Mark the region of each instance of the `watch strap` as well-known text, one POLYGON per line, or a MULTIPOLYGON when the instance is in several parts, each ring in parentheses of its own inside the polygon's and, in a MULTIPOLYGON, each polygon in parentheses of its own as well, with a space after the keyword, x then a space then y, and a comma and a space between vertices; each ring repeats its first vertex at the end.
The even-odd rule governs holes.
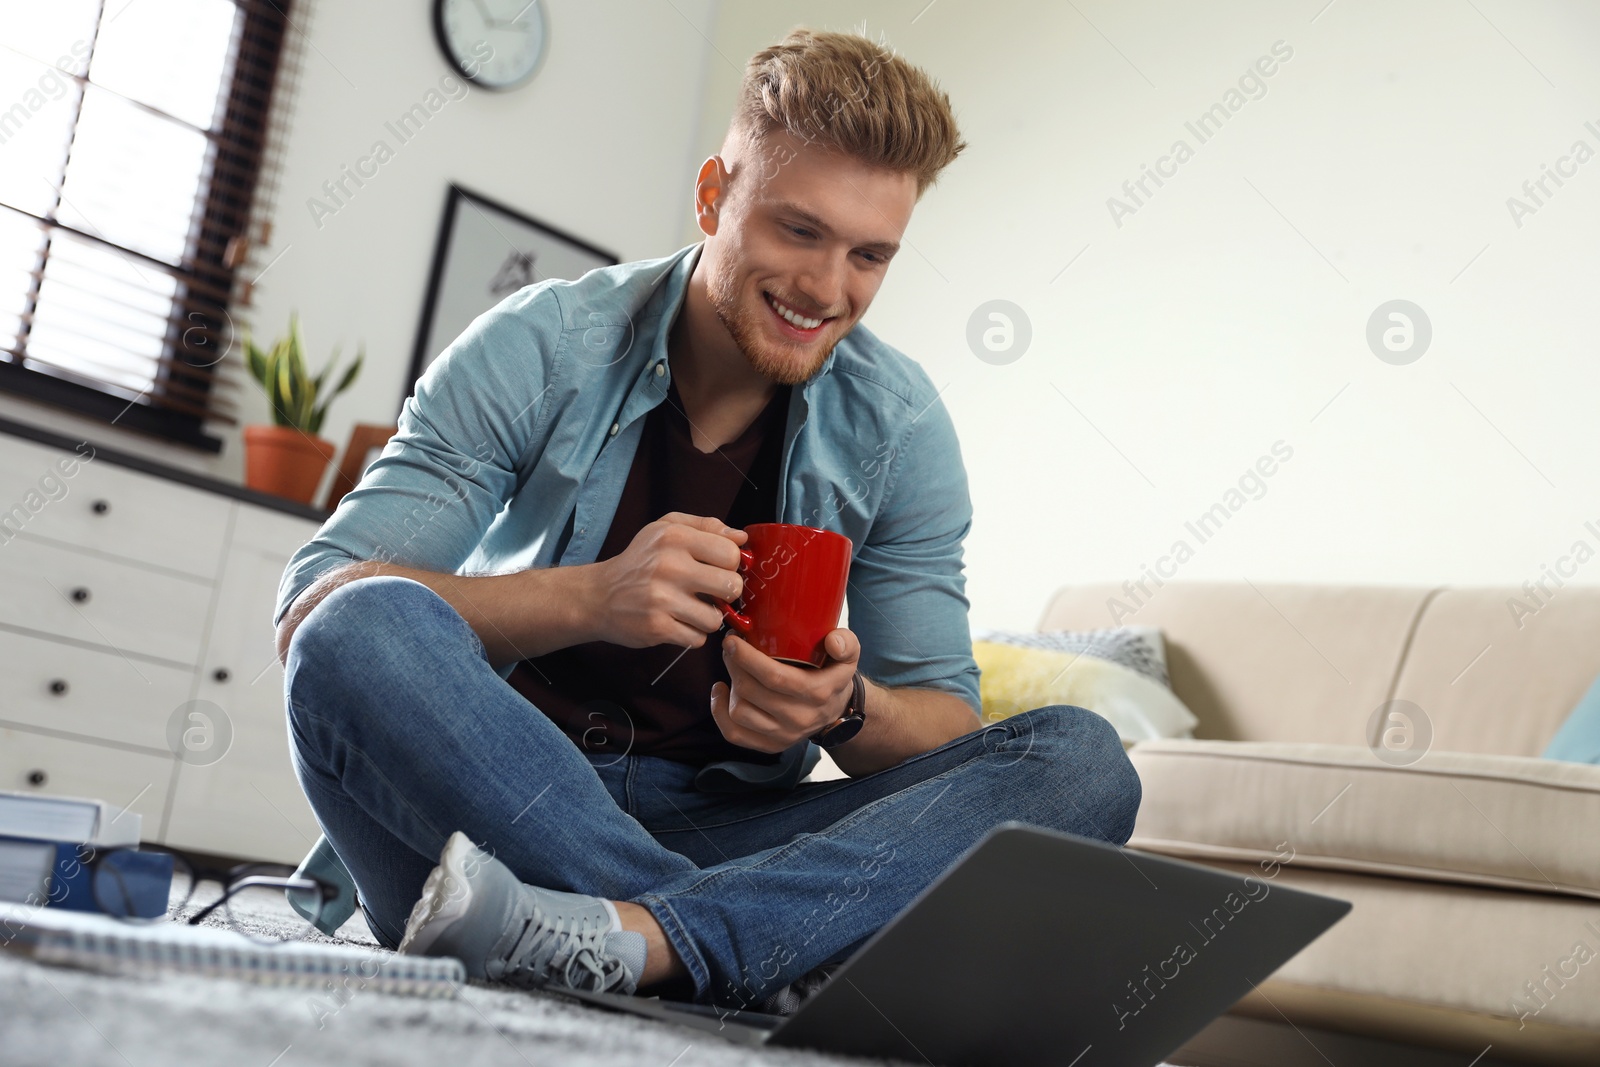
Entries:
POLYGON ((843 743, 852 738, 859 732, 865 721, 865 679, 858 670, 852 678, 852 693, 841 717, 811 736, 811 741, 824 748, 843 743))

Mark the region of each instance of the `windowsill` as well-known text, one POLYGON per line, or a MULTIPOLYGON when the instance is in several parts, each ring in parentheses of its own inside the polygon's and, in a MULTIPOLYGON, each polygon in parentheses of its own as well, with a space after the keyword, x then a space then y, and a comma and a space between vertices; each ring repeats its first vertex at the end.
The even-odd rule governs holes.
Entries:
POLYGON ((245 487, 240 479, 217 476, 218 463, 205 464, 192 455, 184 456, 180 446, 167 445, 81 417, 75 417, 44 405, 25 405, 10 397, 0 397, 0 433, 71 451, 86 440, 95 450, 95 459, 263 507, 318 521, 327 518, 327 511, 245 487), (151 455, 175 452, 171 459, 188 462, 169 462, 164 454, 159 460, 151 455))
POLYGON ((243 481, 242 449, 236 427, 226 427, 231 433, 219 435, 228 438, 220 452, 206 452, 116 424, 39 399, 7 391, 0 391, 0 417, 40 429, 132 453, 168 466, 228 481, 243 481))

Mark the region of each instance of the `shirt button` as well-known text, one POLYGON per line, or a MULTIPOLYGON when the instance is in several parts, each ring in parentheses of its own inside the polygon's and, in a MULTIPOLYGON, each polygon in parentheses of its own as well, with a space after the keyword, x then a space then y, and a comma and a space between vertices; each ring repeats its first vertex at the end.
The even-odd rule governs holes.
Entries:
POLYGON ((611 437, 617 435, 620 429, 620 423, 613 423, 609 433, 611 437))
POLYGON ((665 373, 665 367, 664 363, 659 363, 655 365, 655 370, 654 372, 657 377, 662 377, 665 373))

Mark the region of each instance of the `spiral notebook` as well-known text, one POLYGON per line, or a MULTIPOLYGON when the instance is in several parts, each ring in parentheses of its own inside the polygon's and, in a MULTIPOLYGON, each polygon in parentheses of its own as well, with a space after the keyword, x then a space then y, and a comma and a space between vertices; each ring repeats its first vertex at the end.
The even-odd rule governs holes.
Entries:
POLYGON ((144 924, 126 923, 105 916, 57 912, 28 905, 0 904, 0 947, 22 952, 41 962, 125 975, 180 973, 246 980, 266 984, 325 988, 330 983, 395 994, 434 998, 452 998, 467 977, 460 960, 397 955, 387 950, 302 942, 263 944, 232 931, 163 922, 144 924))

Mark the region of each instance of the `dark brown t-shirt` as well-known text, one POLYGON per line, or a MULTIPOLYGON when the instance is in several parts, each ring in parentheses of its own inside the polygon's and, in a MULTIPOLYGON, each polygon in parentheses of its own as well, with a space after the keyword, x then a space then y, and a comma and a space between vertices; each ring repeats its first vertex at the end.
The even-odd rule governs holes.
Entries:
MULTIPOLYGON (((771 763, 776 758, 732 745, 723 738, 710 713, 710 690, 715 681, 729 681, 721 656, 721 636, 713 634, 699 650, 669 644, 638 650, 603 642, 577 645, 517 663, 507 680, 587 753, 649 755, 699 765, 726 759, 771 763)), ((708 454, 695 448, 676 388, 670 386, 667 398, 646 416, 638 449, 597 562, 620 554, 644 526, 671 512, 717 517, 735 528, 776 520, 777 494, 790 389, 781 386, 767 406, 737 440, 708 454)))

